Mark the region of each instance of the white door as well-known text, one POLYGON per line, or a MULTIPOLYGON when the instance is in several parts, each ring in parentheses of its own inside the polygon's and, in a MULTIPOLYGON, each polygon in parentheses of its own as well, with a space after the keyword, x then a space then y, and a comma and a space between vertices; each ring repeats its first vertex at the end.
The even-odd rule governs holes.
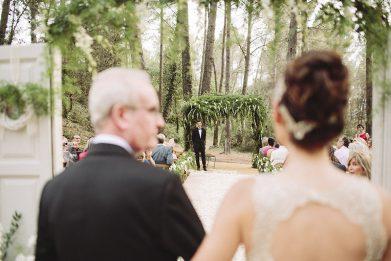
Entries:
MULTIPOLYGON (((61 111, 58 107, 60 98, 56 94, 56 112, 51 116, 46 116, 37 118, 33 116, 25 125, 18 130, 12 130, 7 126, 0 126, 0 221, 5 229, 9 228, 10 221, 13 213, 17 211, 22 213, 22 223, 17 235, 15 247, 19 244, 25 245, 28 238, 36 233, 40 194, 44 184, 61 168, 61 162, 59 158, 61 154, 61 118, 61 111)), ((48 71, 49 52, 47 47, 41 43, 27 46, 0 46, 0 80, 18 84, 30 82, 37 83, 47 88, 51 88, 51 82, 58 82, 59 72, 55 72, 57 79, 50 79, 48 71)), ((15 250, 11 250, 9 261, 14 254, 15 250)))

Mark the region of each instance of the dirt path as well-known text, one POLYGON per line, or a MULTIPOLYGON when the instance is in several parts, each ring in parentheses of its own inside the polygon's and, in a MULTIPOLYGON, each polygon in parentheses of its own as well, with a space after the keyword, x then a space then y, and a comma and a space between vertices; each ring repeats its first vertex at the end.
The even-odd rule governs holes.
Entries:
MULTIPOLYGON (((202 222, 207 233, 211 230, 218 209, 224 197, 232 185, 244 178, 248 178, 250 176, 246 174, 240 174, 236 171, 213 170, 209 171, 196 171, 192 172, 185 182, 184 186, 187 193, 202 222)), ((241 261, 245 260, 244 248, 240 247, 233 261, 241 261)))

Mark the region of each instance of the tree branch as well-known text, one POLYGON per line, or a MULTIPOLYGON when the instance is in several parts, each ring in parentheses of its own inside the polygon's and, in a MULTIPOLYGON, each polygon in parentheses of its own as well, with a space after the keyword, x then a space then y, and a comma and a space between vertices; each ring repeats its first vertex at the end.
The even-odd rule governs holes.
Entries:
POLYGON ((234 33, 234 37, 236 41, 236 43, 240 48, 242 52, 243 55, 245 55, 245 53, 246 53, 244 49, 240 44, 237 34, 237 31, 235 27, 233 26, 232 25, 233 30, 232 30, 234 33))

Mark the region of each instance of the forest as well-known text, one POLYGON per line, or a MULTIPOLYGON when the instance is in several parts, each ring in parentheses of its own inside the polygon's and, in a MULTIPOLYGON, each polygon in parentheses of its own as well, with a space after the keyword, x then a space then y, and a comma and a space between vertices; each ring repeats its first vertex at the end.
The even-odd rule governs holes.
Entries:
POLYGON ((199 0, 145 0, 2 0, 0 27, 0 45, 46 42, 52 48, 58 48, 62 55, 63 130, 65 136, 70 137, 76 133, 86 140, 93 135, 87 109, 87 99, 92 77, 98 72, 113 66, 139 68, 148 71, 159 96, 162 114, 167 124, 162 132, 189 149, 189 131, 196 119, 186 114, 190 105, 199 107, 197 119, 204 120, 214 145, 228 154, 232 148, 243 151, 255 151, 262 136, 273 136, 271 121, 271 104, 274 88, 280 79, 286 64, 293 58, 307 51, 315 49, 331 49, 341 53, 350 70, 351 88, 345 133, 351 135, 358 123, 366 125, 367 132, 371 133, 371 114, 376 110, 372 104, 373 88, 382 88, 384 97, 391 95, 390 85, 376 80, 376 71, 384 62, 383 52, 386 46, 391 22, 391 2, 381 0, 288 0, 199 0), (211 106, 203 105, 207 101, 211 106), (248 106, 243 109, 236 106, 248 106))

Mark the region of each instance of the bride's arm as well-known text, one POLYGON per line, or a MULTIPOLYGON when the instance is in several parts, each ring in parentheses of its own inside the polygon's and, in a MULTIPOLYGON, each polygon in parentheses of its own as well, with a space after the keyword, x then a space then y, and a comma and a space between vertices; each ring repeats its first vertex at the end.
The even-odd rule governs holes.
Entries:
POLYGON ((247 237, 245 232, 252 221, 253 215, 251 195, 253 179, 240 181, 231 188, 225 197, 216 216, 212 230, 205 238, 192 260, 195 261, 200 261, 211 260, 215 261, 231 260, 240 243, 244 242, 247 237))
POLYGON ((381 190, 380 192, 382 197, 383 203, 383 221, 385 226, 388 239, 388 242, 383 258, 384 261, 391 261, 391 198, 389 194, 381 190))

